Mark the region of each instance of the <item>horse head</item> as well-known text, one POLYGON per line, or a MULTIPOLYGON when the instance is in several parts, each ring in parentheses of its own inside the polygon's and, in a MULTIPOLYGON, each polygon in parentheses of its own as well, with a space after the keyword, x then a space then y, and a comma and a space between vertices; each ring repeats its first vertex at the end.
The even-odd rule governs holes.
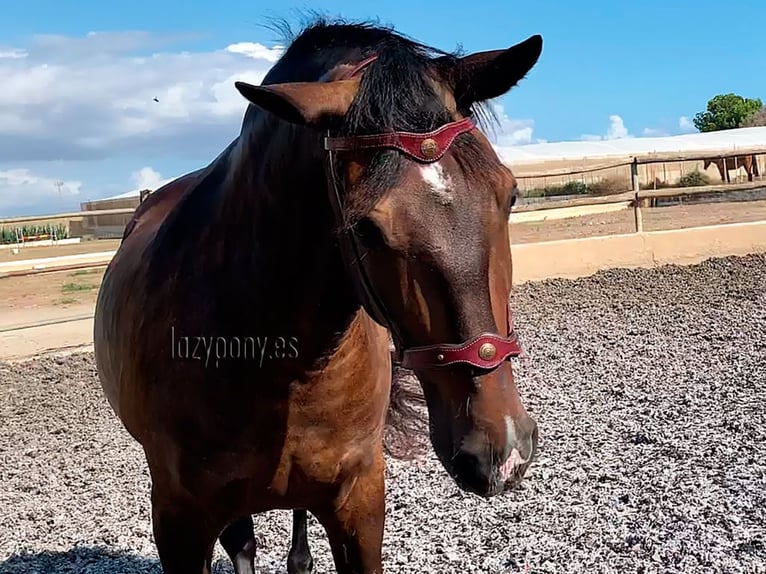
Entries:
POLYGON ((508 307, 513 275, 508 223, 511 207, 519 195, 516 180, 473 120, 481 105, 508 92, 533 68, 542 52, 542 38, 536 35, 507 49, 460 56, 444 54, 431 58, 411 46, 383 44, 349 64, 336 67, 318 82, 289 83, 255 86, 238 81, 237 88, 247 100, 286 121, 316 130, 318 152, 324 154, 328 193, 337 221, 342 253, 361 303, 372 317, 390 330, 405 365, 416 372, 428 407, 431 444, 444 467, 463 490, 490 497, 510 488, 523 477, 537 448, 537 424, 524 409, 508 359, 520 353, 508 307))

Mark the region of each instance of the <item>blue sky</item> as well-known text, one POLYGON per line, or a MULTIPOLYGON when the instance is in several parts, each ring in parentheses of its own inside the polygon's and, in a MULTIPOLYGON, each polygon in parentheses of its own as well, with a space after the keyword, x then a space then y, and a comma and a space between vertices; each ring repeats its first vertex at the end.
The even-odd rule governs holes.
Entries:
POLYGON ((766 80, 758 70, 766 50, 766 41, 758 25, 748 32, 748 22, 766 22, 766 2, 732 0, 725 5, 703 0, 623 2, 592 0, 588 2, 552 1, 417 2, 396 0, 372 3, 325 0, 320 7, 303 2, 239 0, 97 2, 93 0, 30 0, 4 5, 0 28, 0 139, 0 215, 46 212, 58 207, 77 208, 79 202, 158 183, 209 162, 236 134, 245 104, 233 90, 233 77, 257 81, 273 62, 274 34, 260 25, 275 16, 296 20, 297 10, 309 8, 354 19, 378 19, 419 40, 449 50, 461 44, 466 52, 506 47, 538 32, 544 36, 544 54, 525 82, 497 102, 505 115, 503 144, 681 133, 692 130, 687 121, 718 93, 733 92, 766 100, 766 80), (153 92, 162 102, 150 108, 153 92))

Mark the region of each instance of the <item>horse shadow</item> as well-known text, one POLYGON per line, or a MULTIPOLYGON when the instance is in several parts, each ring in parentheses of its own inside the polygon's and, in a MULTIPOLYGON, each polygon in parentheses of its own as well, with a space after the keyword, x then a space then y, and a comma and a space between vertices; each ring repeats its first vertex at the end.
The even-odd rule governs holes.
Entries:
MULTIPOLYGON (((147 557, 126 551, 118 550, 100 546, 78 546, 66 551, 19 552, 0 562, 0 573, 6 574, 163 574, 159 559, 152 557, 147 557)), ((212 574, 234 574, 230 561, 220 558, 213 561, 212 574)))

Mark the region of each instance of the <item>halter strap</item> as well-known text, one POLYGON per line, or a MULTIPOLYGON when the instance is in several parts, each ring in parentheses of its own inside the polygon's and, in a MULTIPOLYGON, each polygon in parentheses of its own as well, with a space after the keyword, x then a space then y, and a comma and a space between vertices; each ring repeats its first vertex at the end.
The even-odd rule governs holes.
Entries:
POLYGON ((514 329, 510 306, 507 305, 507 331, 508 335, 504 337, 494 333, 484 333, 466 342, 457 344, 438 344, 413 348, 404 351, 402 361, 402 367, 410 369, 428 368, 435 366, 445 366, 460 363, 466 364, 477 368, 491 370, 510 358, 519 356, 522 352, 518 337, 514 329))
POLYGON ((475 125, 471 118, 464 119, 446 124, 435 130, 425 133, 416 133, 401 131, 370 135, 343 137, 325 137, 325 149, 335 151, 348 151, 373 148, 392 148, 397 149, 422 162, 432 162, 440 160, 457 137, 462 134, 474 129, 475 125))

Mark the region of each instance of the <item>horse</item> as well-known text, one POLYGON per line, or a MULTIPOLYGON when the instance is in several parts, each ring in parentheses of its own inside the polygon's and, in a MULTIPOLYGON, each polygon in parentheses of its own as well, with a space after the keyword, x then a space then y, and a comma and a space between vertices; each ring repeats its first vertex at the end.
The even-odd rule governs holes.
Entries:
MULTIPOLYGON (((538 424, 526 411, 514 381, 512 359, 522 352, 510 305, 512 266, 508 220, 518 184, 479 127, 489 102, 516 87, 540 59, 543 38, 537 34, 508 48, 467 54, 437 50, 387 27, 319 18, 296 34, 259 86, 240 81, 233 84, 247 103, 239 134, 210 164, 164 185, 140 203, 103 278, 94 312, 94 352, 101 389, 116 417, 143 450, 151 480, 152 527, 161 566, 165 574, 210 573, 214 545, 219 539, 238 574, 254 573, 255 541, 251 515, 281 508, 314 515, 327 533, 337 573, 382 573, 386 445, 405 444, 416 417, 415 398, 423 397, 430 445, 453 482, 465 492, 488 499, 512 491, 534 461, 538 442, 538 424), (391 374, 390 335, 398 364, 416 374, 418 395, 411 395, 391 374)), ((299 564, 294 528, 290 573, 310 572, 311 564, 299 564)))
POLYGON ((748 181, 752 182, 754 176, 760 176, 758 162, 755 154, 713 159, 705 159, 703 170, 707 170, 710 165, 714 163, 717 167, 723 183, 731 183, 729 172, 731 170, 736 170, 740 167, 744 167, 747 174, 748 181))

